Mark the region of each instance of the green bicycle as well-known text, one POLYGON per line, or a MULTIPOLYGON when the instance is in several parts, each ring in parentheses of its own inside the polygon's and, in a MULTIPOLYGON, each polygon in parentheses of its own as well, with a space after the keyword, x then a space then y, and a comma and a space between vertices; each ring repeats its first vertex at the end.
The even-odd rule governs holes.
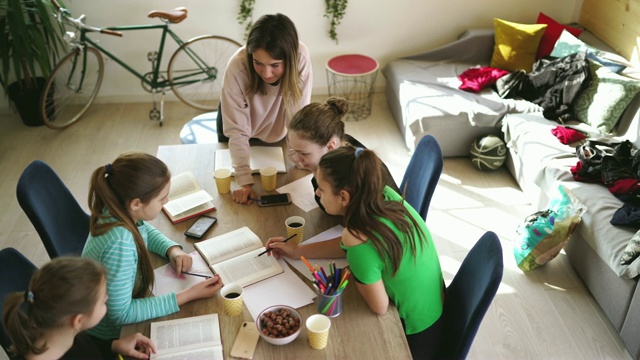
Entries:
POLYGON ((192 107, 206 111, 212 111, 217 109, 223 74, 229 59, 241 46, 238 42, 225 37, 210 35, 198 36, 185 42, 169 28, 170 24, 176 24, 187 18, 187 8, 182 7, 169 11, 150 11, 148 18, 158 18, 163 23, 157 24, 108 27, 100 28, 84 24, 85 14, 73 19, 70 12, 53 0, 58 19, 71 26, 74 31, 67 31, 65 38, 72 50, 60 60, 53 70, 45 86, 40 102, 40 109, 45 125, 53 129, 63 129, 79 120, 95 100, 104 76, 104 62, 101 54, 106 55, 140 80, 143 89, 153 94, 153 107, 149 113, 149 119, 158 121, 161 127, 164 119, 164 98, 166 90, 171 90, 180 101, 192 107), (149 52, 147 58, 151 63, 152 71, 143 74, 133 68, 88 36, 95 32, 122 37, 122 31, 149 30, 162 29, 158 50, 149 52), (178 47, 169 60, 166 71, 160 71, 160 65, 167 35, 177 43, 178 47), (158 110, 156 99, 156 94, 161 94, 160 105, 158 110))

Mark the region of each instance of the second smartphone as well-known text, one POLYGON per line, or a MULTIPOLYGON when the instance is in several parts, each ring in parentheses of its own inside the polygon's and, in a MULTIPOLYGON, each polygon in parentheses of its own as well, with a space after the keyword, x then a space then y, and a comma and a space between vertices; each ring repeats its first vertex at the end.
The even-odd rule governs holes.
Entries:
POLYGON ((207 215, 203 215, 198 218, 184 234, 189 237, 197 239, 201 239, 217 221, 217 218, 207 215))
POLYGON ((261 196, 257 202, 257 206, 266 206, 285 205, 291 203, 290 194, 288 193, 282 193, 284 194, 265 195, 261 196))

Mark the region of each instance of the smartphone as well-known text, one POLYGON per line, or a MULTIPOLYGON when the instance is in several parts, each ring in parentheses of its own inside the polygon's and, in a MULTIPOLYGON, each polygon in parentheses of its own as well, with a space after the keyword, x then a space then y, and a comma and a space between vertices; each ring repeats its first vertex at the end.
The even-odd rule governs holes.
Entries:
POLYGON ((203 215, 198 218, 184 234, 189 237, 199 239, 201 239, 217 221, 217 218, 207 215, 203 215))
POLYGON ((255 323, 253 322, 244 322, 241 326, 237 336, 230 353, 231 357, 246 359, 252 359, 254 354, 255 349, 260 336, 259 331, 255 323))
POLYGON ((259 198, 260 201, 257 202, 258 206, 262 206, 263 207, 267 206, 284 205, 291 203, 290 193, 282 193, 284 194, 264 195, 259 198))

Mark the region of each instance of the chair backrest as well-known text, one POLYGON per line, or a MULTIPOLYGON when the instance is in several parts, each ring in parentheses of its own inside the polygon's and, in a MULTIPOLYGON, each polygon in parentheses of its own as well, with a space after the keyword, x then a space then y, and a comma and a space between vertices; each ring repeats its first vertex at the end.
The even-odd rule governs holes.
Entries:
POLYGON ((443 159, 441 149, 436 139, 430 135, 425 135, 420 140, 411 158, 404 175, 400 188, 401 191, 404 192, 406 201, 426 220, 430 202, 443 168, 443 159))
POLYGON ((463 261, 460 268, 447 288, 446 298, 444 307, 443 322, 444 330, 439 358, 448 359, 465 359, 480 325, 497 291, 503 275, 503 256, 500 241, 496 234, 490 231, 484 234, 469 252, 463 261))
MULTIPOLYGON (((7 295, 14 292, 26 292, 32 273, 38 268, 22 254, 14 248, 5 248, 0 251, 0 310, 4 311, 4 302, 7 295)), ((3 323, 0 327, 0 344, 9 356, 8 348, 11 344, 11 340, 5 330, 3 323)))
POLYGON ((50 258, 66 255, 80 255, 89 234, 89 216, 80 206, 71 193, 54 171, 43 161, 37 160, 28 165, 18 180, 17 191, 18 202, 38 233, 50 258))

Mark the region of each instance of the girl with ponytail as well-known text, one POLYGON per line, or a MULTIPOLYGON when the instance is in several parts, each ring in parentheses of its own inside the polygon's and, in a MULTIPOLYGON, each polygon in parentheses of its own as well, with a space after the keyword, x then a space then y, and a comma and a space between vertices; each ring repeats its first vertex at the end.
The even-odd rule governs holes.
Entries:
POLYGON ((211 297, 221 288, 222 283, 217 276, 199 283, 184 291, 155 297, 151 296, 154 277, 149 251, 169 259, 177 274, 190 269, 192 265, 192 258, 178 245, 146 222, 155 219, 168 199, 170 184, 170 172, 162 161, 149 154, 133 152, 121 155, 113 163, 97 168, 92 174, 88 201, 91 212, 90 233, 82 255, 96 260, 105 267, 107 275, 107 314, 101 322, 88 332, 94 337, 105 340, 117 338, 123 325, 165 316, 178 311, 181 305, 192 300, 211 297))
POLYGON ((3 320, 6 331, 13 343, 9 350, 15 356, 27 359, 71 359, 76 358, 115 359, 117 353, 140 359, 147 359, 151 353, 155 353, 155 347, 151 340, 139 333, 120 340, 114 340, 106 352, 102 353, 96 343, 83 331, 96 325, 105 314, 107 297, 105 275, 104 269, 96 261, 78 257, 58 257, 34 272, 26 291, 7 295, 4 304, 3 320))

